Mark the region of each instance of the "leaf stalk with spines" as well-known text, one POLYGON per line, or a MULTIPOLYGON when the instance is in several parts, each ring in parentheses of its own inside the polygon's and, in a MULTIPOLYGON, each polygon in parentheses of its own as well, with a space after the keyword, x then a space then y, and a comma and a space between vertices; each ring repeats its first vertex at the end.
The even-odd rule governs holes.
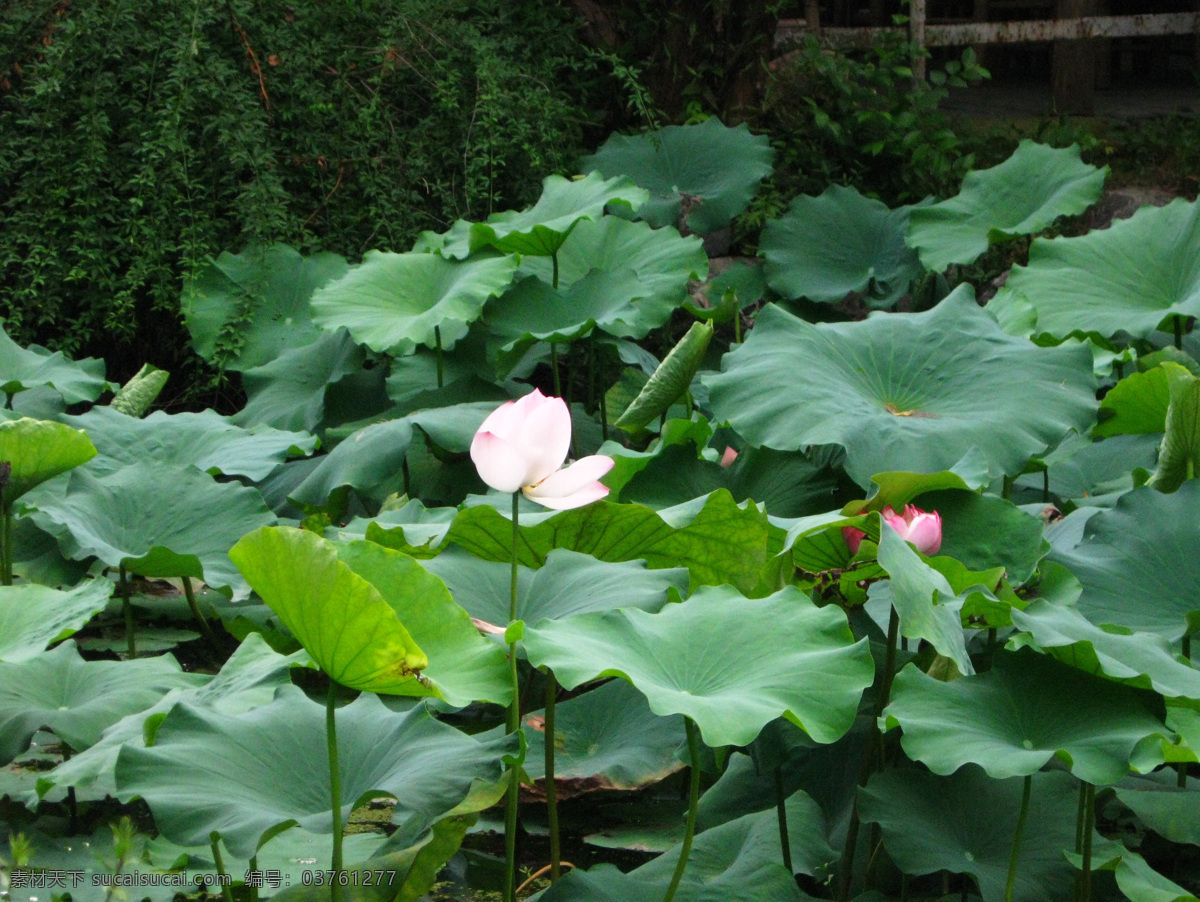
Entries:
POLYGON ((793 873, 793 865, 791 855, 783 777, 782 764, 778 764, 774 769, 774 784, 776 799, 777 816, 782 854, 783 865, 789 873, 793 873))
MULTIPOLYGON (((1013 902, 1013 894, 1022 838, 1028 815, 1032 784, 1032 774, 1023 777, 1022 798, 1013 839, 1013 845, 1006 880, 1004 901, 1013 902)), ((1088 857, 1090 857, 1089 827, 1085 822, 1085 831, 1084 842, 1088 857)))
POLYGON ((330 776, 330 793, 333 830, 331 895, 332 902, 342 902, 342 889, 339 880, 343 867, 343 832, 340 775, 336 729, 336 716, 337 682, 330 677, 326 698, 326 734, 330 776))
POLYGON ((185 596, 191 611, 207 641, 220 652, 220 646, 216 636, 207 620, 204 616, 198 605, 190 578, 185 575, 182 580, 185 596))
POLYGON ((689 804, 684 837, 680 851, 680 855, 664 898, 662 902, 673 902, 689 859, 695 832, 699 798, 700 772, 701 766, 697 728, 693 720, 685 715, 685 728, 689 753, 690 769, 690 781, 689 804))
MULTIPOLYGON (((505 877, 504 902, 516 902, 516 842, 519 808, 519 777, 517 764, 510 762, 507 766, 509 781, 506 793, 505 818, 505 877)), ((519 506, 520 490, 512 492, 512 542, 511 555, 509 624, 517 619, 518 609, 518 553, 519 531, 519 506)), ((513 697, 507 711, 506 732, 511 735, 520 730, 520 694, 516 642, 508 644, 508 661, 513 697)))

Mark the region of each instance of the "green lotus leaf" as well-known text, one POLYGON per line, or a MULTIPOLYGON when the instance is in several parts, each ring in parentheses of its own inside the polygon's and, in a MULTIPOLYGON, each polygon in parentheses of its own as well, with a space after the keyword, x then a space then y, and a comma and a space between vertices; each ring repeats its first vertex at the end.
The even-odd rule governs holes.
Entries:
POLYGON ((1086 521, 1082 542, 1071 549, 1055 548, 1048 557, 1068 568, 1080 581, 1084 589, 1077 606, 1088 620, 1099 625, 1111 624, 1135 630, 1156 633, 1173 642, 1200 628, 1200 559, 1193 553, 1200 539, 1200 484, 1188 479, 1175 493, 1165 494, 1144 487, 1122 495, 1115 508, 1097 513, 1086 521))
POLYGON ((1102 675, 1138 688, 1151 689, 1163 696, 1200 699, 1200 671, 1180 662, 1172 653, 1168 642, 1159 635, 1099 628, 1073 607, 1038 599, 1023 610, 1012 610, 1012 624, 1029 635, 1010 640, 1010 648, 1032 643, 1058 660, 1086 673, 1102 675))
POLYGON ((640 207, 647 198, 647 192, 636 186, 632 180, 618 176, 607 180, 596 172, 582 178, 568 179, 555 175, 547 176, 543 181, 542 193, 535 205, 520 212, 512 211, 493 214, 485 222, 471 225, 469 233, 469 246, 472 253, 483 248, 492 247, 504 253, 549 257, 557 253, 580 220, 595 220, 601 218, 607 205, 616 204, 634 208, 640 207))
POLYGON ((393 609, 372 584, 338 559, 336 547, 312 533, 287 527, 266 527, 244 536, 228 554, 260 597, 270 606, 317 663, 333 679, 348 687, 375 692, 407 694, 428 660, 393 609))
MULTIPOLYGON (((519 568, 517 619, 531 624, 547 618, 560 619, 578 614, 630 607, 656 612, 667 602, 670 591, 687 592, 688 574, 684 569, 647 569, 643 561, 607 562, 566 549, 553 549, 546 555, 544 564, 538 569, 519 568)), ((509 564, 481 560, 453 546, 425 563, 426 569, 443 580, 457 602, 475 619, 499 627, 507 626, 509 620, 511 568, 509 564)))
MULTIPOLYGON (((750 814, 697 834, 676 898, 682 902, 726 902, 734 898, 746 902, 798 902, 812 898, 799 892, 794 877, 783 868, 777 815, 774 809, 763 813, 750 814)), ((570 872, 548 890, 530 898, 530 902, 650 902, 662 899, 681 851, 679 844, 651 861, 625 875, 607 863, 590 869, 570 872)), ((825 878, 837 856, 826 842, 824 817, 816 803, 802 792, 788 798, 785 808, 789 824, 789 843, 795 872, 825 878)))
POLYGON ((942 523, 942 543, 938 554, 956 559, 971 569, 979 571, 1002 565, 1012 584, 1022 584, 1032 577, 1037 564, 1051 548, 1043 537, 1043 521, 1003 499, 962 490, 951 489, 924 493, 914 500, 921 510, 939 512, 942 523))
POLYGON ((315 289, 344 275, 349 267, 345 259, 331 252, 304 257, 290 247, 278 244, 269 246, 250 246, 238 255, 225 252, 200 269, 185 286, 180 304, 197 354, 230 370, 243 371, 269 363, 286 351, 314 343, 321 332, 313 324, 308 303, 315 289))
POLYGON ((1151 471, 1155 468, 1160 440, 1158 435, 1115 435, 1098 442, 1077 434, 1068 436, 1058 447, 1040 459, 1046 471, 1024 475, 1016 480, 1015 487, 1025 494, 1014 494, 1012 498, 1030 503, 1046 501, 1046 488, 1062 502, 1072 502, 1077 506, 1110 507, 1134 487, 1133 472, 1138 468, 1151 471))
POLYGON ((97 613, 104 609, 115 585, 107 579, 86 580, 68 591, 59 591, 45 586, 30 584, 0 588, 0 662, 21 662, 35 658, 53 644, 77 632, 97 613))
POLYGON ((524 645, 531 664, 550 667, 567 689, 607 676, 620 676, 635 685, 647 698, 652 710, 661 715, 684 714, 694 719, 709 746, 748 745, 768 722, 783 715, 820 742, 833 742, 850 728, 863 690, 870 684, 874 668, 864 639, 855 644, 842 611, 814 606, 807 596, 791 586, 762 599, 744 599, 730 587, 704 587, 682 604, 670 605, 655 614, 634 610, 621 610, 543 621, 525 630, 524 645), (773 666, 764 669, 759 662, 769 658, 773 666))
POLYGON ((34 487, 95 457, 96 450, 86 433, 59 423, 23 418, 0 423, 0 461, 12 466, 0 496, 4 510, 11 510, 13 502, 34 487))
POLYGON ((132 417, 143 417, 163 389, 169 377, 170 373, 146 362, 133 377, 117 390, 109 406, 119 412, 132 417))
POLYGON ((1147 780, 1115 787, 1116 797, 1134 812, 1145 825, 1171 842, 1200 845, 1200 792, 1169 786, 1147 780))
POLYGON ((1164 363, 1161 368, 1166 370, 1170 401, 1164 425, 1164 435, 1159 453, 1158 466, 1148 483, 1163 492, 1174 492, 1186 480, 1194 478, 1197 474, 1197 465, 1200 461, 1200 380, 1183 367, 1173 363, 1164 363))
POLYGON ((898 471, 879 473, 872 476, 871 482, 877 487, 869 500, 853 502, 842 509, 844 514, 851 515, 866 511, 881 511, 887 505, 898 511, 924 493, 950 489, 960 489, 976 491, 987 486, 991 481, 987 468, 986 458, 974 447, 948 470, 933 474, 898 471))
MULTIPOLYGON (((642 506, 601 501, 580 508, 556 513, 523 515, 520 519, 519 563, 536 568, 543 565, 551 549, 560 548, 581 552, 607 562, 642 560, 652 569, 688 567, 692 585, 729 583, 749 591, 757 582, 766 558, 767 524, 764 513, 752 504, 737 505, 727 491, 719 490, 708 496, 658 513, 642 506)), ((440 537, 439 549, 452 543, 485 560, 510 561, 512 553, 512 521, 492 506, 480 506, 464 508, 440 537)), ((384 529, 369 530, 367 537, 403 551, 405 540, 403 527, 388 540, 384 529)))
POLYGON ((1092 231, 1081 237, 1033 241, 1026 267, 1014 267, 1004 288, 989 305, 1001 311, 1020 303, 1030 304, 1036 313, 1036 331, 1064 336, 1080 330, 1109 337, 1121 332, 1147 339, 1176 316, 1200 316, 1200 207, 1180 199, 1164 207, 1147 207, 1105 229, 1092 231))
POLYGON ((314 292, 311 303, 314 322, 328 330, 347 328, 354 340, 380 352, 410 351, 417 345, 435 347, 439 342, 443 348, 450 348, 467 333, 469 324, 478 318, 488 298, 502 293, 512 280, 517 264, 514 256, 486 257, 456 263, 437 254, 368 251, 360 265, 314 292))
POLYGON ((665 508, 725 488, 740 502, 751 498, 774 517, 796 517, 827 509, 833 501, 838 482, 835 474, 808 455, 797 452, 780 452, 767 448, 746 447, 729 466, 699 458, 690 444, 666 446, 620 489, 621 501, 643 504, 656 509, 665 508))
POLYGON ((908 243, 920 252, 921 261, 928 270, 941 271, 953 264, 970 264, 993 244, 1018 236, 1037 233, 1049 227, 1058 217, 1079 214, 1099 199, 1108 171, 1081 162, 1079 146, 1057 149, 1025 139, 1009 159, 992 168, 968 173, 957 196, 931 206, 915 208, 911 213, 908 243))
POLYGON ((97 474, 110 472, 126 465, 154 461, 165 464, 190 465, 214 475, 242 476, 254 481, 263 479, 291 456, 312 453, 317 439, 306 433, 281 431, 264 425, 241 428, 211 410, 195 413, 168 414, 160 410, 141 419, 131 417, 110 407, 97 406, 82 415, 62 417, 64 422, 85 432, 97 448, 98 455, 87 468, 97 474))
MULTIPOLYGON (((984 902, 1002 902, 1022 793, 1022 781, 989 779, 981 769, 969 765, 947 778, 915 769, 897 769, 876 773, 859 793, 859 810, 864 822, 880 824, 886 852, 901 870, 913 876, 943 871, 968 874, 975 880, 984 902)), ((1028 817, 1022 836, 1012 900, 1016 902, 1058 902, 1072 897, 1077 872, 1063 855, 1075 849, 1078 781, 1061 771, 1033 774, 1028 817)))
POLYGON ((512 689, 505 652, 480 634, 472 624, 470 614, 456 603, 443 581, 412 558, 371 542, 360 541, 336 546, 338 560, 372 585, 393 610, 428 659, 420 682, 408 681, 397 694, 438 697, 457 707, 463 707, 474 701, 487 701, 506 706, 511 701, 512 689))
POLYGON ((151 706, 127 715, 105 730, 99 741, 60 764, 40 778, 35 796, 25 800, 31 807, 50 796, 56 788, 64 794, 67 787, 73 787, 79 800, 100 800, 117 794, 113 776, 119 750, 127 744, 145 746, 147 721, 157 715, 165 715, 180 701, 209 707, 225 715, 237 715, 270 703, 278 687, 290 683, 290 672, 293 667, 315 667, 304 650, 286 656, 276 653, 258 633, 252 633, 244 639, 214 677, 183 688, 172 689, 151 706))
POLYGON ((616 422, 617 426, 635 429, 646 427, 653 420, 664 414, 687 391, 696 373, 703 363, 704 356, 714 332, 713 324, 706 322, 692 323, 687 333, 674 346, 633 401, 622 413, 616 422))
POLYGON ((892 211, 879 200, 867 198, 851 187, 832 185, 819 196, 798 195, 781 218, 766 223, 758 246, 765 261, 766 284, 785 298, 802 298, 819 303, 836 303, 852 293, 860 293, 871 307, 890 307, 909 291, 910 283, 926 272, 916 253, 905 242, 911 208, 905 206, 892 211))
POLYGON ((994 473, 1020 473, 1028 458, 1060 440, 1069 430, 1085 431, 1095 418, 1094 378, 1087 348, 1040 348, 1003 334, 993 319, 974 303, 970 288, 963 285, 932 310, 918 314, 874 313, 864 322, 811 325, 771 305, 763 310, 747 342, 724 357, 721 374, 701 377, 710 390, 713 410, 752 443, 788 451, 811 445, 836 444, 846 448, 846 472, 865 488, 874 474, 898 470, 933 473, 953 468, 972 448, 978 448, 994 473))
POLYGON ((929 565, 892 528, 881 528, 877 561, 890 577, 889 581, 872 584, 869 591, 870 598, 886 600, 898 613, 900 634, 908 639, 928 641, 940 654, 952 660, 964 675, 975 671, 967 653, 961 622, 961 611, 965 598, 956 594, 944 575, 929 565))
POLYGON ((607 176, 628 175, 649 192, 649 199, 636 207, 639 216, 655 227, 679 225, 684 201, 688 204, 687 227, 697 234, 707 234, 726 226, 751 202, 761 181, 772 174, 774 153, 767 135, 752 135, 745 123, 729 128, 714 116, 694 125, 670 126, 638 136, 611 135, 595 154, 584 158, 581 164, 584 170, 596 170, 607 176))
POLYGON ((20 662, 0 663, 0 761, 6 764, 26 749, 37 729, 48 728, 76 752, 95 744, 105 729, 127 715, 150 707, 171 689, 193 686, 208 680, 207 676, 184 673, 171 655, 127 661, 83 661, 71 639, 54 649, 20 662))
POLYGON ((230 561, 227 552, 242 535, 276 521, 257 491, 234 483, 220 483, 195 468, 141 462, 98 477, 82 469, 71 473, 63 494, 40 493, 28 497, 34 523, 57 539, 64 555, 75 560, 94 556, 110 567, 124 566, 129 572, 152 578, 185 576, 204 580, 208 585, 240 599, 248 595, 248 587, 230 561))
MULTIPOLYGON (((653 229, 646 223, 634 223, 615 216, 607 216, 595 221, 580 221, 558 253, 560 291, 567 289, 596 270, 607 273, 607 292, 614 294, 622 288, 624 298, 638 313, 636 323, 623 328, 617 321, 607 330, 612 334, 635 339, 644 338, 651 325, 663 325, 686 297, 689 279, 702 279, 707 275, 709 263, 701 240, 694 236, 682 237, 673 229, 653 229), (627 287, 625 281, 616 276, 631 270, 637 275, 636 285, 627 287)), ((535 257, 522 260, 521 273, 536 274, 547 284, 553 284, 553 265, 546 257, 535 257)))
MULTIPOLYGON (((324 706, 308 700, 300 689, 285 685, 270 704, 233 716, 184 702, 176 705, 158 727, 153 748, 123 747, 116 763, 116 780, 121 800, 142 797, 150 807, 160 833, 179 845, 200 845, 216 830, 232 855, 247 859, 271 837, 293 825, 318 833, 332 832, 324 706)), ((391 713, 374 694, 366 693, 336 713, 343 822, 352 810, 373 797, 390 795, 398 799, 392 821, 432 823, 464 801, 475 779, 499 780, 502 754, 514 744, 506 740, 486 744, 432 718, 422 706, 402 714, 391 713)))
POLYGON ((1169 733, 1162 720, 1161 703, 1148 693, 1077 670, 1029 650, 996 656, 990 671, 946 683, 927 676, 911 664, 895 678, 890 704, 882 715, 889 729, 901 725, 904 752, 943 776, 968 763, 980 765, 994 780, 1035 773, 1055 757, 1083 782, 1108 785, 1127 776, 1131 764, 1143 772, 1162 763, 1157 743, 1169 733))
POLYGON ((1167 366, 1158 366, 1144 372, 1136 372, 1122 379, 1107 392, 1100 405, 1100 420, 1091 433, 1098 438, 1121 434, 1150 434, 1163 433, 1171 398, 1167 366))
POLYGON ((105 379, 105 364, 103 360, 87 358, 72 362, 60 352, 52 353, 34 344, 22 349, 9 337, 0 318, 0 391, 10 397, 22 392, 44 386, 51 388, 68 404, 93 401, 111 386, 105 379))
MULTIPOLYGON (((680 753, 686 746, 683 716, 661 717, 652 712, 642 694, 623 680, 615 680, 555 706, 555 781, 557 797, 561 800, 596 790, 636 790, 666 778, 684 766, 680 753)), ((527 776, 534 781, 534 792, 545 793, 544 744, 546 739, 544 712, 539 710, 525 716, 522 727, 529 750, 523 768, 527 776)))
POLYGON ((1105 867, 1114 869, 1118 889, 1132 902, 1197 902, 1198 897, 1153 870, 1141 856, 1120 846, 1120 858, 1114 862, 1110 860, 1105 867))
POLYGON ((246 406, 230 420, 235 424, 248 427, 264 425, 286 430, 316 432, 331 420, 337 420, 338 395, 350 392, 365 397, 359 401, 368 408, 362 415, 383 410, 387 400, 383 390, 383 367, 376 367, 362 347, 354 342, 346 330, 340 329, 335 332, 321 332, 316 340, 301 347, 285 349, 277 358, 243 373, 242 382, 248 398, 246 406))

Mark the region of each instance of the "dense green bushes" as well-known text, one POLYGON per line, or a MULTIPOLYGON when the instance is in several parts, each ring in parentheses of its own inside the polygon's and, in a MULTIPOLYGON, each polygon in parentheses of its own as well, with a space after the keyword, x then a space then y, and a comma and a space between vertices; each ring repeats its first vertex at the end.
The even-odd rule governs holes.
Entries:
POLYGON ((180 278, 208 255, 256 242, 284 241, 308 251, 328 248, 355 259, 370 247, 406 250, 418 232, 522 204, 536 196, 544 173, 571 168, 583 144, 589 110, 609 102, 608 67, 578 41, 574 22, 557 3, 492 0, 389 0, 264 4, 240 0, 146 0, 140 3, 13 1, 0 6, 0 308, 13 335, 75 353, 104 353, 116 378, 132 372, 147 358, 171 370, 194 365, 178 315, 180 278))

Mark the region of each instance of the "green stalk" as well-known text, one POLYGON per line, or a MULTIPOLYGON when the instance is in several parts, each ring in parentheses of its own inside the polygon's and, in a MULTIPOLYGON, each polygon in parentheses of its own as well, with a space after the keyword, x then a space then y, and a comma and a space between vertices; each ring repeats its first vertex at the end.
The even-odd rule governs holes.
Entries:
POLYGON ((227 902, 233 902, 232 890, 229 882, 225 880, 226 872, 222 856, 220 850, 220 837, 217 831, 210 832, 210 845, 221 886, 222 897, 227 902))
POLYGON ((697 729, 691 718, 685 716, 685 724, 691 769, 689 806, 685 829, 685 835, 676 867, 664 898, 663 902, 672 902, 675 896, 690 856, 694 836, 699 797, 700 771, 700 757, 698 740, 696 735, 697 729))
POLYGON ((550 878, 552 883, 557 881, 561 874, 561 860, 560 835, 555 782, 555 756, 556 752, 555 731, 555 712, 558 683, 552 670, 548 670, 546 678, 544 760, 547 815, 550 849, 550 878))
POLYGON ((561 398, 562 396, 562 391, 559 372, 559 363, 557 347, 557 343, 551 342, 551 363, 554 391, 555 396, 561 398))
POLYGON ((220 650, 217 638, 208 622, 199 608, 189 576, 183 576, 182 580, 185 596, 192 612, 200 627, 202 633, 214 648, 220 650))
POLYGON ((1174 343, 1176 348, 1182 350, 1183 330, 1183 317, 1180 315, 1176 315, 1173 322, 1174 328, 1174 343))
POLYGON ((434 326, 435 346, 436 373, 437 385, 439 389, 443 387, 443 351, 440 330, 440 326, 434 326))
POLYGON ((11 586, 13 579, 12 569, 13 565, 12 540, 13 521, 11 504, 5 504, 3 511, 3 530, 0 551, 0 581, 5 586, 11 586))
POLYGON ((1095 818, 1095 784, 1085 783, 1086 795, 1086 815, 1083 833, 1081 883, 1080 881, 1080 902, 1090 902, 1091 894, 1092 846, 1095 818))
POLYGON ((559 286, 559 263, 557 251, 552 254, 552 286, 556 291, 559 286))
POLYGON ((136 639, 133 611, 129 598, 129 589, 126 577, 126 572, 123 565, 119 565, 118 578, 118 590, 122 599, 127 641, 127 650, 129 659, 135 659, 137 654, 136 639))
MULTIPOLYGON (((516 842, 518 823, 519 783, 515 765, 510 763, 507 767, 510 782, 506 794, 505 821, 505 850, 506 854, 504 902, 516 902, 516 842)), ((518 585, 519 491, 512 493, 512 544, 510 588, 510 624, 517 619, 518 585)), ((516 642, 511 642, 508 647, 509 668, 513 697, 507 712, 506 729, 508 734, 515 734, 520 728, 520 702, 516 642)))
POLYGON ((609 428, 607 412, 606 397, 606 393, 601 384, 601 390, 599 396, 599 403, 601 415, 602 439, 607 442, 609 436, 609 428))
MULTIPOLYGON (((1013 846, 1007 875, 1004 902, 1012 902, 1016 874, 1022 837, 1028 813, 1032 784, 1032 775, 1024 776, 1022 799, 1017 823, 1014 833, 1013 846)), ((1085 835, 1085 844, 1087 839, 1085 835)))
POLYGON ((342 902, 342 888, 338 882, 343 868, 343 833, 341 792, 335 717, 337 686, 336 681, 330 678, 326 701, 326 728, 327 744, 330 773, 330 791, 333 832, 331 898, 333 902, 342 902))
POLYGON ((783 864, 789 873, 794 873, 791 853, 785 802, 782 765, 777 765, 774 770, 774 778, 776 799, 777 815, 782 853, 783 864))

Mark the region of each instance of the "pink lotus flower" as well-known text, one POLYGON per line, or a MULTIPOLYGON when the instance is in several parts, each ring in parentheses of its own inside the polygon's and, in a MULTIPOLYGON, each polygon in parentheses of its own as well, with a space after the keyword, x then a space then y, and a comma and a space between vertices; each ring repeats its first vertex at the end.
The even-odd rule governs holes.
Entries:
POLYGON ((526 497, 548 508, 562 510, 579 507, 606 496, 610 489, 596 481, 613 467, 615 461, 609 456, 594 455, 583 458, 563 468, 570 447, 571 419, 567 406, 561 398, 544 396, 538 389, 516 401, 503 404, 488 416, 477 431, 471 445, 470 454, 480 476, 487 485, 501 492, 522 491, 526 497))
POLYGON ((720 461, 720 466, 727 468, 732 465, 738 456, 738 452, 731 446, 727 446, 720 461))
MULTIPOLYGON (((906 505, 903 512, 898 515, 890 505, 881 510, 882 520, 898 533, 902 539, 911 543, 922 553, 928 555, 936 554, 940 547, 942 539, 942 530, 940 516, 937 512, 927 513, 912 505, 906 505)), ((852 554, 856 554, 865 535, 864 531, 851 527, 843 527, 842 531, 846 542, 852 554)))

